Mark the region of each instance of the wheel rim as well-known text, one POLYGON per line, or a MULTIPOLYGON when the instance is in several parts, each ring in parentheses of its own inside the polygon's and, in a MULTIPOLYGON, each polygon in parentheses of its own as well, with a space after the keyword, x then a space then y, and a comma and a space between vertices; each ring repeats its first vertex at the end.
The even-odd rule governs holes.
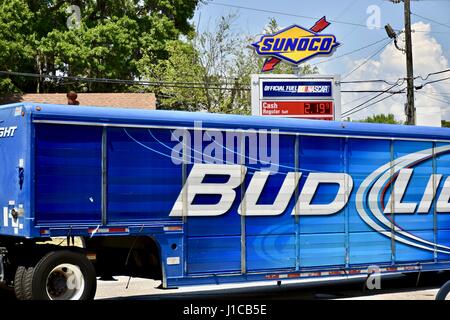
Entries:
POLYGON ((46 289, 48 297, 52 300, 79 300, 84 292, 85 286, 85 280, 83 274, 78 266, 71 264, 60 264, 53 269, 49 274, 47 278, 46 285, 46 289))

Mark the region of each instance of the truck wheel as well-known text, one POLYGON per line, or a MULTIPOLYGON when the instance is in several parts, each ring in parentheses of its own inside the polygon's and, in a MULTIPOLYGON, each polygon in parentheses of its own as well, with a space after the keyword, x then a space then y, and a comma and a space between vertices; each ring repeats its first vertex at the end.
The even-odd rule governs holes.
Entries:
POLYGON ((24 273, 25 273, 26 269, 24 266, 19 266, 16 271, 14 279, 14 289, 16 297, 19 300, 25 300, 24 290, 22 281, 24 273))
POLYGON ((436 296, 436 300, 446 300, 446 299, 450 292, 450 281, 449 281, 443 285, 438 292, 436 296))
POLYGON ((22 280, 22 284, 23 294, 24 300, 32 300, 32 283, 34 272, 34 267, 29 267, 27 268, 26 268, 23 274, 22 280))
POLYGON ((19 266, 16 271, 14 281, 14 289, 17 300, 32 300, 31 285, 34 268, 32 267, 27 268, 23 266, 19 266))
POLYGON ((31 275, 31 283, 24 283, 27 288, 31 290, 31 296, 33 300, 93 300, 96 290, 96 275, 95 270, 91 262, 83 255, 79 253, 63 250, 65 251, 54 251, 49 253, 41 259, 33 270, 31 275))

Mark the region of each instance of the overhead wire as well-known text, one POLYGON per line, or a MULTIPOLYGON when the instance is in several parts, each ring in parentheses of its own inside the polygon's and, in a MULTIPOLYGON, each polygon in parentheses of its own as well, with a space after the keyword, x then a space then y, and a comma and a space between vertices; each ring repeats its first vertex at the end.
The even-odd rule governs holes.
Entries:
POLYGON ((427 80, 430 76, 444 73, 450 72, 450 68, 446 69, 439 71, 430 73, 429 72, 425 78, 421 77, 423 76, 418 76, 414 77, 414 79, 418 79, 419 78, 424 81, 427 80))
POLYGON ((421 91, 417 92, 420 93, 431 99, 448 105, 449 103, 449 101, 442 100, 433 96, 429 95, 430 94, 426 92, 422 92, 421 91))
MULTIPOLYGON (((317 21, 322 17, 315 17, 303 15, 300 15, 292 13, 278 11, 266 9, 237 5, 229 4, 218 2, 209 2, 206 4, 210 5, 214 5, 227 7, 246 10, 258 12, 274 14, 294 17, 308 19, 317 21)), ((347 21, 341 21, 333 19, 328 19, 326 20, 333 23, 342 24, 356 26, 367 28, 367 25, 365 24, 356 23, 347 21)), ((378 27, 377 29, 382 29, 382 27, 378 27)))
POLYGON ((435 24, 440 25, 445 27, 450 28, 450 26, 443 23, 430 18, 428 18, 424 16, 411 12, 411 15, 413 15, 420 18, 427 20, 435 24))
POLYGON ((227 90, 248 91, 250 90, 249 86, 241 86, 239 87, 231 86, 235 83, 217 83, 195 82, 176 82, 156 81, 134 80, 111 79, 107 78, 93 78, 85 77, 67 76, 63 76, 44 74, 26 73, 22 72, 0 71, 0 75, 18 76, 40 78, 45 78, 57 80, 67 80, 92 83, 108 83, 130 85, 137 85, 161 87, 162 86, 173 88, 200 89, 222 89, 227 90))
MULTIPOLYGON (((343 116, 347 116, 347 114, 351 114, 355 113, 352 111, 354 111, 360 108, 361 108, 362 111, 365 107, 366 108, 364 105, 369 102, 373 100, 386 93, 398 85, 396 84, 395 84, 386 89, 367 100, 348 110, 343 112, 342 115, 343 116)), ((404 87, 403 89, 395 93, 391 93, 391 95, 392 95, 404 92, 404 87)))
POLYGON ((350 112, 344 113, 343 112, 342 117, 347 117, 351 115, 361 111, 367 108, 385 100, 395 95, 393 92, 392 94, 391 94, 376 101, 370 104, 365 106, 363 108, 350 112))
POLYGON ((348 73, 343 76, 342 79, 346 79, 348 77, 371 60, 371 59, 377 55, 386 47, 387 47, 391 42, 390 38, 389 41, 382 46, 382 47, 378 49, 369 56, 360 64, 348 73))
MULTIPOLYGON (((219 89, 226 90, 247 91, 251 91, 250 86, 240 84, 239 87, 230 87, 235 83, 214 83, 192 82, 176 82, 154 81, 132 80, 127 80, 103 78, 93 78, 83 77, 51 75, 45 74, 26 73, 22 72, 0 71, 0 75, 18 76, 59 80, 68 80, 78 82, 101 83, 109 83, 129 85, 136 85, 160 87, 164 86, 168 88, 202 89, 219 89)), ((398 85, 402 85, 405 79, 399 79, 394 83, 381 79, 372 79, 366 80, 345 81, 340 83, 344 84, 382 82, 391 85, 391 84, 398 85)), ((357 89, 353 90, 342 90, 341 92, 346 93, 355 92, 353 93, 372 92, 386 92, 383 90, 360 90, 357 89)))
POLYGON ((340 81, 340 84, 347 84, 366 83, 384 83, 390 85, 399 85, 403 84, 406 80, 405 78, 399 78, 394 82, 381 79, 373 79, 363 80, 345 81, 340 81))
POLYGON ((342 105, 342 106, 351 104, 357 101, 359 101, 367 98, 371 96, 373 96, 372 92, 371 94, 366 95, 362 96, 359 97, 350 101, 349 101, 342 105))
POLYGON ((325 60, 310 64, 312 66, 314 66, 329 62, 335 60, 352 54, 358 52, 375 45, 384 41, 388 39, 387 37, 383 37, 383 38, 374 42, 361 47, 348 52, 325 60))
POLYGON ((439 96, 446 97, 450 97, 450 93, 446 93, 433 91, 431 91, 426 93, 439 96))
POLYGON ((426 82, 421 84, 422 85, 415 86, 416 91, 421 89, 427 85, 440 82, 448 80, 450 80, 450 77, 446 77, 446 78, 437 79, 435 80, 426 82))

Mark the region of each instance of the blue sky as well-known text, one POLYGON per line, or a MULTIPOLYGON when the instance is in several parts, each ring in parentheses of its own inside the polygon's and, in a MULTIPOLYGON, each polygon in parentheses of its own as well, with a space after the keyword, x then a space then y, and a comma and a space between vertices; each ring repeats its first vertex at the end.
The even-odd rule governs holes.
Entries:
MULTIPOLYGON (((345 0, 339 1, 327 0, 305 1, 279 0, 274 1, 260 0, 235 1, 229 0, 213 0, 199 7, 194 18, 194 22, 199 25, 200 30, 211 28, 217 18, 232 13, 237 13, 238 17, 233 27, 235 31, 257 36, 263 29, 270 17, 276 18, 280 26, 284 27, 293 24, 297 24, 307 27, 311 27, 315 20, 273 13, 267 13, 223 6, 223 4, 277 11, 290 14, 314 17, 320 17, 324 15, 329 19, 339 21, 365 25, 369 16, 367 12, 368 6, 375 5, 380 8, 381 28, 370 30, 366 27, 355 26, 336 22, 331 24, 325 32, 335 34, 341 45, 334 54, 337 55, 348 52, 374 42, 386 36, 384 25, 390 23, 395 29, 403 29, 403 3, 394 4, 386 0, 345 0)), ((426 23, 431 23, 431 34, 443 48, 446 58, 450 61, 450 0, 422 0, 412 1, 411 12, 449 25, 443 26, 412 15, 412 22, 422 21, 426 23)), ((351 55, 353 59, 365 58, 382 46, 382 43, 351 55)), ((343 64, 335 63, 327 63, 326 71, 333 73, 346 73, 343 64)), ((313 61, 319 62, 320 58, 313 61)))
MULTIPOLYGON (((200 30, 213 30, 217 19, 231 13, 238 14, 232 26, 234 32, 253 36, 256 41, 271 17, 276 18, 281 28, 296 24, 310 28, 316 20, 297 16, 319 17, 326 16, 331 23, 326 32, 334 35, 341 44, 334 53, 335 57, 347 53, 385 38, 386 40, 368 48, 335 60, 324 63, 329 57, 318 57, 309 62, 318 65, 320 74, 337 74, 346 75, 367 59, 363 66, 349 76, 346 80, 384 79, 393 81, 406 76, 404 54, 397 50, 392 43, 383 48, 388 41, 384 27, 388 22, 394 29, 401 30, 404 26, 403 2, 395 4, 386 0, 343 0, 339 1, 325 0, 308 1, 276 0, 251 0, 243 1, 221 0, 211 0, 199 6, 193 20, 200 30), (379 8, 380 24, 378 28, 369 29, 366 24, 370 14, 367 10, 372 6, 379 8), (277 12, 272 13, 233 7, 229 5, 277 12), (376 51, 380 52, 369 59, 376 51)), ((429 73, 450 68, 450 0, 411 0, 411 7, 413 28, 418 32, 413 34, 414 76, 425 76, 429 73)), ((416 95, 416 106, 427 112, 441 112, 442 118, 450 120, 450 80, 427 86, 416 95)), ((392 113, 400 120, 404 120, 403 105, 405 101, 404 93, 393 96, 384 102, 355 114, 355 119, 378 113, 392 113)), ((362 95, 350 93, 342 95, 343 111, 350 108, 362 101, 352 102, 362 95)), ((377 85, 366 85, 355 89, 386 89, 377 85)), ((404 46, 402 35, 399 39, 399 45, 404 46)), ((447 73, 439 76, 450 76, 447 73)), ((420 78, 415 84, 420 84, 420 78)))

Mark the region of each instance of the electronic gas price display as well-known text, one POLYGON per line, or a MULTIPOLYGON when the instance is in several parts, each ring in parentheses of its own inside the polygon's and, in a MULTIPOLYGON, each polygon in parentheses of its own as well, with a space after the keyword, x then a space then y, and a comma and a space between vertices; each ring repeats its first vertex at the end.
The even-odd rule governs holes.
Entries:
POLYGON ((340 90, 337 76, 308 76, 286 75, 252 75, 252 114, 263 116, 300 118, 309 119, 332 120, 340 120, 340 90))
POLYGON ((333 101, 263 101, 261 104, 261 115, 266 116, 276 116, 299 117, 307 118, 322 119, 333 120, 333 101))

